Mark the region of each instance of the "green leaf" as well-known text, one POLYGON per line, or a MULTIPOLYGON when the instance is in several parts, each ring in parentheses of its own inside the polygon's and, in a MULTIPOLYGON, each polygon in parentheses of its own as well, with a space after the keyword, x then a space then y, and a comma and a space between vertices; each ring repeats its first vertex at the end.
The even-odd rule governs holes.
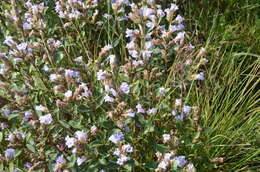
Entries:
POLYGON ((76 129, 82 129, 83 127, 84 126, 80 125, 80 121, 69 121, 70 126, 76 129))
POLYGON ((108 164, 107 163, 106 159, 102 158, 104 159, 100 159, 99 162, 100 164, 104 165, 108 164))
POLYGON ((201 133, 200 132, 196 132, 194 138, 197 139, 199 138, 201 133))
POLYGON ((145 128, 144 134, 151 133, 149 132, 154 132, 155 130, 155 128, 151 121, 148 121, 146 125, 147 125, 146 130, 145 128))
POLYGON ((156 150, 162 153, 164 153, 168 151, 167 148, 168 147, 162 144, 156 144, 155 147, 156 145, 156 150))
POLYGON ((31 151, 34 153, 36 152, 35 147, 34 146, 30 144, 26 144, 26 147, 31 151))
POLYGON ((67 122, 63 120, 59 120, 58 122, 64 127, 68 129, 70 128, 70 126, 67 122))
POLYGON ((90 112, 90 108, 86 107, 88 106, 83 105, 79 105, 78 108, 79 111, 82 112, 90 112))
POLYGON ((68 163, 68 168, 72 168, 75 164, 76 160, 76 155, 73 155, 73 156, 68 159, 70 159, 70 163, 68 163))
POLYGON ((12 114, 8 116, 8 120, 11 120, 18 117, 19 116, 20 116, 19 112, 18 114, 16 113, 14 114, 12 114))
POLYGON ((11 162, 9 162, 9 171, 12 172, 14 169, 14 164, 11 160, 11 162))
POLYGON ((4 133, 0 132, 0 142, 2 142, 3 138, 3 134, 4 133))
POLYGON ((18 157, 22 152, 22 150, 16 150, 15 153, 15 157, 18 157))

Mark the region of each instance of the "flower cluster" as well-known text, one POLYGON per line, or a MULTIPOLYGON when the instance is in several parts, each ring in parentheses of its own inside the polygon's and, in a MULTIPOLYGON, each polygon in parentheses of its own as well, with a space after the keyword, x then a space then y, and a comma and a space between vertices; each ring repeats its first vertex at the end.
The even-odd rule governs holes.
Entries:
POLYGON ((166 7, 153 0, 146 0, 141 3, 125 0, 98 1, 94 0, 85 1, 81 0, 55 0, 54 9, 44 3, 36 4, 31 1, 17 3, 12 0, 4 3, 8 7, 5 13, 6 24, 10 30, 4 29, 5 39, 0 44, 0 105, 1 111, 0 124, 0 164, 4 163, 3 171, 9 171, 9 162, 19 169, 26 171, 42 170, 47 171, 60 171, 84 169, 88 168, 92 171, 116 171, 126 169, 130 171, 158 171, 194 169, 192 153, 187 148, 191 142, 195 144, 199 141, 199 137, 187 134, 202 131, 198 123, 200 117, 200 110, 189 97, 189 90, 194 89, 192 83, 207 79, 201 67, 207 63, 206 51, 203 47, 197 51, 198 47, 193 46, 186 37, 184 18, 176 11, 180 8, 174 2, 166 7))

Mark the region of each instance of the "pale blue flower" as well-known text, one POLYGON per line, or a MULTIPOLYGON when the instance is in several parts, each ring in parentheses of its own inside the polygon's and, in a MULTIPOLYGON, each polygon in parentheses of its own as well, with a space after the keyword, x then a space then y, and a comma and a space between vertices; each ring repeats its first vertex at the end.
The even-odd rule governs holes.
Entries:
POLYGON ((116 144, 123 140, 124 138, 124 134, 121 132, 119 131, 115 133, 109 137, 109 140, 114 143, 116 144))
POLYGON ((120 85, 120 90, 126 94, 129 94, 130 92, 130 88, 127 82, 122 82, 121 87, 120 85))
POLYGON ((181 167, 185 165, 187 163, 186 158, 185 156, 179 156, 175 157, 175 158, 177 165, 177 166, 181 167))
POLYGON ((182 109, 183 113, 187 115, 188 114, 190 113, 191 109, 191 107, 189 106, 183 106, 182 109))
POLYGON ((125 152, 130 153, 134 152, 133 151, 133 147, 131 145, 127 144, 125 145, 123 145, 122 148, 125 152))
POLYGON ((14 157, 15 150, 11 148, 7 149, 5 151, 5 157, 9 159, 13 159, 14 157))

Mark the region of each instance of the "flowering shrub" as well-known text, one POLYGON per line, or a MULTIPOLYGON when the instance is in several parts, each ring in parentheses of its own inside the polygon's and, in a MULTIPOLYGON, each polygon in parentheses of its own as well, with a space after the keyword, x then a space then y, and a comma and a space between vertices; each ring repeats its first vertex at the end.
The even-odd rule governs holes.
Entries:
POLYGON ((32 171, 36 170, 45 171, 78 170, 85 169, 91 171, 165 171, 174 170, 195 171, 195 166, 197 162, 194 152, 201 148, 200 133, 202 129, 198 123, 200 116, 199 108, 188 97, 193 84, 205 79, 201 66, 206 64, 205 49, 192 46, 186 38, 184 19, 178 12, 178 6, 173 3, 163 7, 152 0, 148 0, 136 3, 130 1, 112 0, 108 2, 95 0, 84 1, 80 0, 58 0, 39 3, 31 1, 19 1, 11 0, 10 3, 2 2, 2 6, 4 21, 3 25, 5 36, 4 40, 0 47, 0 86, 1 103, 0 155, 0 169, 4 171, 32 171))

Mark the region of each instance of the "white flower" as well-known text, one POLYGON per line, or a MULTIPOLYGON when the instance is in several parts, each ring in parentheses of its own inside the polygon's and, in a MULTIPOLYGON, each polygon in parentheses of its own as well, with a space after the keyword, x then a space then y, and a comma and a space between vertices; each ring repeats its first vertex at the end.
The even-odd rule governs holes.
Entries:
POLYGON ((181 23, 185 20, 184 19, 182 16, 178 15, 177 16, 175 19, 175 20, 177 23, 181 23))
POLYGON ((163 87, 160 87, 159 89, 159 93, 160 95, 164 95, 166 91, 167 90, 163 87))
POLYGON ((181 106, 182 104, 182 99, 176 99, 175 102, 175 106, 181 106))
POLYGON ((106 102, 110 102, 112 103, 116 100, 114 98, 108 95, 107 94, 104 98, 105 103, 106 102))
POLYGON ((120 157, 122 153, 121 152, 119 148, 116 148, 113 154, 119 157, 120 157))
POLYGON ((114 47, 110 44, 106 45, 103 49, 104 51, 108 51, 114 47))
POLYGON ((167 162, 171 160, 172 154, 170 153, 165 153, 164 156, 164 160, 167 162))
POLYGON ((198 80, 204 80, 205 78, 205 76, 203 72, 199 72, 201 73, 195 75, 195 79, 198 80))
POLYGON ((68 148, 70 148, 74 146, 76 141, 76 139, 72 137, 66 136, 65 141, 67 142, 65 143, 68 148))
POLYGON ((47 65, 43 65, 45 66, 41 69, 44 70, 45 72, 49 72, 50 70, 50 69, 47 65))
POLYGON ((28 111, 24 113, 23 121, 24 119, 24 121, 28 121, 32 116, 33 115, 32 112, 28 111))
POLYGON ((139 66, 143 66, 144 64, 143 60, 137 60, 139 61, 133 60, 132 62, 135 67, 139 66))
POLYGON ((106 14, 103 15, 103 17, 107 19, 111 19, 112 17, 112 15, 106 13, 106 14))
POLYGON ((9 133, 6 139, 7 140, 13 143, 15 142, 16 138, 16 137, 13 133, 9 133))
POLYGON ((171 4, 170 10, 175 11, 179 9, 179 8, 176 4, 172 3, 171 4))
POLYGON ((158 9, 157 11, 157 15, 162 18, 163 16, 164 18, 165 14, 163 10, 162 9, 158 9))
POLYGON ((112 96, 116 96, 114 97, 118 96, 118 95, 115 89, 109 87, 109 85, 105 85, 105 91, 110 93, 114 95, 112 96))
POLYGON ((40 106, 36 106, 35 109, 37 111, 47 111, 47 108, 42 105, 38 105, 40 106))
POLYGON ((134 113, 133 109, 129 109, 127 113, 127 116, 133 118, 135 117, 135 111, 134 113))
POLYGON ((157 112, 157 108, 152 108, 147 110, 147 114, 151 115, 152 114, 156 114, 157 112))
POLYGON ((72 96, 72 91, 71 90, 67 90, 69 91, 65 92, 64 96, 67 98, 73 97, 72 96))
POLYGON ((169 134, 163 134, 163 142, 165 143, 169 141, 170 141, 171 137, 171 135, 169 134))
POLYGON ((65 76, 68 76, 72 78, 79 78, 80 77, 79 72, 69 69, 66 69, 65 72, 65 76))
POLYGON ((175 116, 177 115, 177 110, 172 110, 172 115, 175 116))
POLYGON ((31 24, 27 22, 23 23, 23 28, 24 30, 28 30, 32 29, 31 24))
POLYGON ((50 74, 49 77, 51 82, 53 82, 57 81, 60 77, 60 75, 56 74, 50 74))
POLYGON ((184 114, 187 114, 191 111, 191 107, 189 106, 183 106, 182 110, 184 114))
POLYGON ((185 36, 185 32, 179 32, 175 38, 174 41, 177 42, 182 42, 184 40, 185 36))
POLYGON ((85 132, 81 131, 76 131, 75 134, 78 140, 83 143, 87 141, 87 134, 85 132))
POLYGON ((78 152, 77 148, 76 147, 72 149, 72 153, 75 154, 78 152))
POLYGON ((138 56, 139 56, 137 51, 135 50, 128 50, 129 54, 134 58, 138 58, 138 56))
POLYGON ((92 127, 91 125, 90 131, 91 129, 91 134, 95 134, 98 130, 98 129, 94 124, 92 127))
POLYGON ((154 48, 154 45, 152 41, 149 41, 145 42, 145 48, 146 50, 150 50, 154 48))
POLYGON ((133 152, 133 147, 131 145, 127 144, 125 145, 123 145, 122 148, 124 152, 131 153, 133 152))
POLYGON ((155 24, 153 22, 149 21, 146 23, 146 26, 150 29, 151 29, 155 27, 155 24))
POLYGON ((115 55, 111 55, 108 57, 110 61, 110 64, 115 64, 116 60, 116 56, 115 55))
POLYGON ((50 124, 53 120, 51 114, 46 114, 48 115, 41 116, 39 119, 41 124, 50 124))
POLYGON ((135 41, 130 41, 130 42, 126 44, 126 48, 129 50, 131 50, 135 49, 136 45, 135 41))
POLYGON ((86 157, 84 156, 80 157, 78 157, 77 160, 77 165, 79 166, 84 162, 86 161, 86 157))
POLYGON ((132 41, 136 36, 137 35, 141 32, 140 31, 136 29, 134 30, 128 29, 127 27, 126 33, 126 37, 130 37, 132 41))
POLYGON ((151 56, 152 51, 147 50, 143 50, 145 51, 142 51, 142 55, 143 59, 148 60, 151 56))
POLYGON ((192 63, 192 59, 187 59, 185 62, 186 65, 191 65, 192 63))
POLYGON ((145 19, 148 18, 150 19, 153 18, 154 10, 150 8, 145 7, 142 9, 143 15, 143 16, 145 19))
POLYGON ((122 82, 121 87, 120 85, 120 90, 126 94, 129 94, 130 93, 130 89, 128 84, 126 82, 122 82))
POLYGON ((83 62, 83 57, 81 56, 77 57, 73 60, 76 62, 83 62))
POLYGON ((5 39, 5 41, 3 43, 11 47, 11 46, 16 45, 16 43, 13 39, 13 37, 9 36, 8 35, 5 39))
POLYGON ((100 70, 97 72, 97 80, 105 80, 105 76, 107 75, 106 71, 100 70))
POLYGON ((18 46, 17 44, 17 49, 22 52, 24 52, 26 49, 28 45, 26 42, 24 42, 20 43, 18 46))
POLYGON ((158 168, 165 170, 167 169, 168 165, 169 164, 164 161, 161 161, 158 166, 158 168))
POLYGON ((88 88, 86 84, 85 83, 81 83, 79 87, 80 88, 84 90, 83 94, 82 92, 81 95, 83 97, 88 97, 91 93, 88 88))
POLYGON ((143 109, 141 104, 139 104, 135 107, 137 108, 137 113, 145 113, 145 110, 143 109))
POLYGON ((130 158, 124 155, 123 155, 117 160, 117 164, 121 165, 121 166, 125 164, 125 161, 126 163, 129 159, 130 158))
POLYGON ((54 47, 57 48, 61 47, 62 43, 61 41, 57 40, 54 42, 54 47))

